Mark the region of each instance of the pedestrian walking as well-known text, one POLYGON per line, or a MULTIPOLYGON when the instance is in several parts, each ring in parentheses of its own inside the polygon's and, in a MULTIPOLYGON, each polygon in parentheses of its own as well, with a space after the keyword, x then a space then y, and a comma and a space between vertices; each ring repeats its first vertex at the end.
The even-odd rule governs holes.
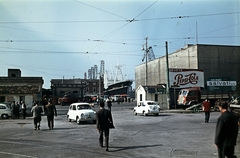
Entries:
POLYGON ((224 102, 219 104, 219 109, 221 113, 221 116, 218 118, 216 128, 215 139, 215 143, 217 147, 218 151, 218 157, 221 158, 225 158, 225 156, 228 158, 236 158, 236 156, 234 156, 234 149, 236 144, 238 132, 238 121, 236 116, 231 112, 227 110, 228 108, 228 103, 224 102))
POLYGON ((39 103, 35 102, 33 108, 32 106, 31 112, 33 113, 34 123, 34 129, 37 130, 37 129, 40 130, 41 115, 42 111, 43 113, 42 107, 38 106, 38 104, 39 103))
POLYGON ((100 135, 99 138, 99 144, 101 147, 105 147, 103 145, 103 134, 105 138, 106 151, 109 151, 109 136, 110 128, 114 128, 113 123, 112 115, 110 110, 105 109, 104 106, 105 105, 104 102, 100 102, 100 109, 96 114, 97 125, 97 129, 100 135), (111 124, 112 126, 112 127, 110 126, 111 124))
POLYGON ((15 119, 16 115, 15 117, 15 102, 14 100, 11 104, 11 115, 12 119, 15 119))
POLYGON ((21 108, 22 114, 22 118, 25 119, 26 115, 26 103, 25 105, 24 101, 21 101, 21 108))
POLYGON ((51 104, 51 100, 49 100, 47 105, 46 106, 46 112, 48 124, 49 129, 52 130, 54 127, 54 114, 56 118, 57 116, 57 111, 55 105, 51 104))
POLYGON ((42 101, 42 103, 45 116, 46 114, 46 106, 48 103, 47 98, 44 97, 42 101))
POLYGON ((107 103, 108 108, 111 112, 112 102, 112 101, 110 97, 108 97, 106 101, 107 103))
POLYGON ((19 119, 20 106, 17 101, 16 103, 15 101, 14 111, 16 118, 19 119))
POLYGON ((210 111, 211 107, 210 100, 209 102, 208 98, 206 98, 202 105, 203 106, 203 110, 205 113, 205 123, 209 123, 210 115, 210 111))

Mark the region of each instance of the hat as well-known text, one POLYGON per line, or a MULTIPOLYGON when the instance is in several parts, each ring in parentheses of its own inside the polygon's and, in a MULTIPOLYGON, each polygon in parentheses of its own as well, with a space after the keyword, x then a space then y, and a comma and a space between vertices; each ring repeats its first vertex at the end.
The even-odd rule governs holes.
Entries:
POLYGON ((226 102, 222 102, 218 105, 221 107, 223 108, 221 109, 228 109, 228 103, 226 102))

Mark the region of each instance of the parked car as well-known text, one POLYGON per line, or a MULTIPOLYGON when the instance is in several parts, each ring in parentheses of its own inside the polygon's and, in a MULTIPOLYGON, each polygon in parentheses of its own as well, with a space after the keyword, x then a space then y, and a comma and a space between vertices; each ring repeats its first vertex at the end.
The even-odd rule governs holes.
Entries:
POLYGON ((10 104, 6 103, 0 103, 0 117, 3 119, 9 119, 7 118, 11 117, 11 108, 10 104))
POLYGON ((79 125, 82 122, 89 121, 93 121, 91 122, 96 123, 96 113, 92 108, 89 103, 84 103, 78 102, 80 103, 72 103, 69 107, 68 113, 67 114, 67 118, 70 123, 73 120, 77 122, 79 125))
POLYGON ((143 114, 145 116, 151 114, 158 116, 160 111, 160 107, 156 102, 152 101, 142 101, 135 107, 134 107, 133 111, 135 115, 139 114, 143 114))

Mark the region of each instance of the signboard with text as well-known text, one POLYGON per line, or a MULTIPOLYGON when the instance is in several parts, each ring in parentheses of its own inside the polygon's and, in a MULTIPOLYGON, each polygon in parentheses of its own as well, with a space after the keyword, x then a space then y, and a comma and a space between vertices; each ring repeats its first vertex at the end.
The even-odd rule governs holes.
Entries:
POLYGON ((215 78, 211 77, 213 78, 208 78, 207 81, 207 86, 209 90, 235 90, 237 85, 237 82, 235 80, 228 77, 219 78, 215 78))
POLYGON ((169 77, 170 87, 174 88, 178 88, 195 87, 204 87, 204 74, 203 70, 195 69, 169 69, 169 77))

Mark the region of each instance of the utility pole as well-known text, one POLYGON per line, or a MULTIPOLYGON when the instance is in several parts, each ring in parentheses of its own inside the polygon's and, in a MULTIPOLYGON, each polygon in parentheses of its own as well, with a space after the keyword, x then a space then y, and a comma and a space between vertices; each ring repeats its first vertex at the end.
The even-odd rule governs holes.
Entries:
POLYGON ((147 74, 148 76, 147 62, 148 58, 147 60, 148 54, 148 50, 149 52, 147 44, 148 37, 146 37, 145 41, 146 39, 146 45, 145 43, 146 47, 145 51, 146 55, 145 53, 146 61, 146 72, 145 76, 146 75, 145 81, 145 85, 146 87, 148 83, 148 79, 147 74))
MULTIPOLYGON (((149 49, 147 45, 148 43, 147 44, 148 37, 146 37, 145 40, 146 40, 145 44, 145 48, 143 44, 142 50, 144 50, 145 51, 144 56, 145 57, 141 60, 144 61, 145 58, 145 67, 146 65, 145 70, 145 86, 149 85, 148 84, 148 75, 147 77, 148 73, 147 65, 148 55, 149 49)), ((147 99, 147 87, 145 87, 146 94, 145 99, 146 101, 147 99)))
POLYGON ((148 55, 149 49, 147 45, 148 43, 147 44, 148 37, 146 37, 145 40, 146 40, 145 44, 145 48, 143 44, 142 50, 144 50, 145 51, 144 56, 142 60, 143 62, 145 58, 145 67, 146 65, 145 70, 145 86, 147 86, 148 82, 148 77, 147 76, 148 72, 147 65, 148 55))
POLYGON ((168 42, 167 41, 165 42, 166 46, 166 80, 167 82, 166 87, 167 101, 168 105, 168 109, 170 109, 170 101, 169 86, 170 86, 169 81, 169 69, 168 54, 168 42))

